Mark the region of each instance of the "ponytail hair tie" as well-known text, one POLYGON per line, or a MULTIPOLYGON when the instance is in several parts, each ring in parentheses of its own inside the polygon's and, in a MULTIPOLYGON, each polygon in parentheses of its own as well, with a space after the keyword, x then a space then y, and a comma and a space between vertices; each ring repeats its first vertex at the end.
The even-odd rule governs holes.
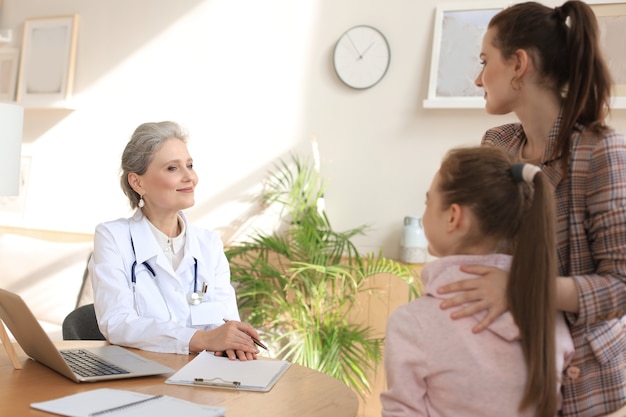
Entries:
POLYGON ((557 17, 563 22, 566 22, 567 18, 567 14, 566 13, 561 6, 559 6, 554 8, 554 12, 557 17))
POLYGON ((519 182, 523 181, 525 182, 532 183, 536 174, 542 170, 538 166, 526 163, 520 163, 512 166, 511 169, 512 175, 515 180, 519 182))

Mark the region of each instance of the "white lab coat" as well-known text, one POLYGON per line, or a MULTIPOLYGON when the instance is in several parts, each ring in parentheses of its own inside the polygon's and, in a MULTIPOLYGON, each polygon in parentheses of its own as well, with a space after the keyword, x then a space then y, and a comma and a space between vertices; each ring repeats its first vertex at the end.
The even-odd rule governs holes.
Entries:
POLYGON ((197 290, 201 289, 204 282, 208 287, 202 302, 220 302, 226 319, 240 320, 236 302, 235 292, 230 282, 230 270, 219 235, 214 232, 196 227, 188 222, 181 212, 186 230, 186 240, 184 248, 184 256, 176 272, 159 245, 142 211, 138 209, 130 219, 120 219, 99 224, 96 228, 94 240, 94 253, 89 263, 94 293, 95 310, 101 332, 111 343, 151 351, 184 354, 189 354, 189 343, 194 333, 199 329, 211 329, 223 324, 222 320, 208 324, 192 326, 191 307, 188 298, 194 287, 194 256, 197 260, 197 290), (131 280, 131 268, 136 259, 136 289, 134 298, 131 280), (142 263, 148 261, 156 275, 156 279, 142 263), (131 235, 134 249, 131 245, 131 235))

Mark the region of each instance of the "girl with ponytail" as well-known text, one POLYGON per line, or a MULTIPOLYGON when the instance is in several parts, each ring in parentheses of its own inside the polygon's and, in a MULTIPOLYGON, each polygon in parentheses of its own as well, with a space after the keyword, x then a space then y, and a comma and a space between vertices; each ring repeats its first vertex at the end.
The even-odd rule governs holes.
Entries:
POLYGON ((451 150, 444 159, 427 193, 423 222, 429 253, 439 259, 425 265, 422 275, 425 287, 422 297, 395 310, 388 320, 384 354, 388 389, 381 396, 384 417, 415 416, 512 417, 516 416, 555 417, 560 407, 559 380, 573 353, 573 344, 562 314, 557 311, 555 304, 557 262, 555 236, 555 213, 553 189, 539 167, 529 164, 516 164, 513 157, 496 148, 476 147, 451 150), (438 306, 444 296, 437 293, 439 286, 471 277, 459 268, 469 263, 487 265, 511 271, 506 291, 509 311, 479 334, 472 334, 472 330, 483 314, 453 321, 438 306))

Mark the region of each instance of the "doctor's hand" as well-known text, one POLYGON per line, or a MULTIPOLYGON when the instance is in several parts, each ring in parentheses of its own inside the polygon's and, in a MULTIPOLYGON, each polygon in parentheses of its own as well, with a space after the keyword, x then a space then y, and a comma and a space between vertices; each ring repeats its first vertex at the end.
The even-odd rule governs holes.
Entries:
POLYGON ((469 304, 454 311, 450 316, 454 319, 467 317, 483 311, 487 311, 486 315, 472 330, 477 333, 487 328, 493 321, 507 310, 506 290, 508 279, 508 272, 497 268, 477 265, 460 267, 462 271, 472 274, 478 275, 478 277, 459 281, 440 287, 437 293, 444 294, 456 292, 459 293, 444 300, 440 305, 441 309, 446 309, 468 303, 469 304))
POLYGON ((192 338, 190 342, 190 351, 200 351, 204 350, 216 352, 216 356, 227 356, 232 360, 238 359, 243 361, 256 359, 259 352, 251 337, 259 338, 259 336, 255 329, 249 324, 231 320, 224 324, 214 329, 206 331, 197 331, 192 338))

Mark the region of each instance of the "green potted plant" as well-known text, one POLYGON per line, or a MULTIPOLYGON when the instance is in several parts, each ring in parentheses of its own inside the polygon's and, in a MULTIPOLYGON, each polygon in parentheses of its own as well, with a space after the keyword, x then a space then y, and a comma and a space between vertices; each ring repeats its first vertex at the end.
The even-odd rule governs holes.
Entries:
POLYGON ((225 251, 231 266, 232 280, 237 289, 240 311, 243 319, 265 333, 264 337, 271 342, 276 356, 326 373, 344 382, 362 396, 370 391, 369 374, 382 359, 383 338, 372 335, 368 327, 350 322, 347 315, 358 303, 358 293, 372 290, 367 284, 368 278, 381 273, 392 273, 405 280, 410 287, 411 299, 419 295, 419 282, 412 274, 411 267, 375 254, 361 255, 351 240, 354 236, 365 233, 367 226, 362 226, 343 232, 336 232, 332 227, 321 203, 326 185, 313 165, 293 155, 289 161, 280 161, 269 177, 261 196, 264 204, 279 204, 284 227, 270 234, 256 231, 249 236, 249 240, 232 245, 225 251))

